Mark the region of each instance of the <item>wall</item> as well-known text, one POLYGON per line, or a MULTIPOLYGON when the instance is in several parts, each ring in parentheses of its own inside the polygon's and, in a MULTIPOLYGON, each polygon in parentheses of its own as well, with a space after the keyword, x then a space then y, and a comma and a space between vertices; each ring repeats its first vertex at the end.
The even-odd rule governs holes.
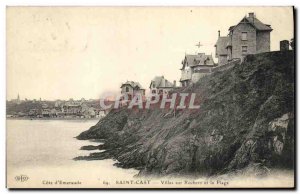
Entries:
POLYGON ((192 75, 192 70, 190 68, 186 68, 188 69, 181 70, 181 80, 191 79, 192 75))
POLYGON ((170 88, 158 87, 160 88, 155 88, 151 89, 151 94, 167 94, 174 88, 170 88), (154 93, 152 92, 155 91, 154 93))
POLYGON ((227 50, 227 61, 230 60, 232 60, 232 47, 228 47, 227 50))
POLYGON ((222 56, 218 56, 218 65, 223 65, 227 63, 228 62, 227 57, 227 55, 220 55, 222 56))
POLYGON ((280 41, 280 51, 285 51, 289 50, 289 41, 287 40, 282 40, 284 41, 280 41))
POLYGON ((192 76, 192 81, 191 79, 192 83, 196 83, 199 79, 211 73, 194 73, 192 76))
POLYGON ((256 50, 257 48, 257 53, 268 52, 270 51, 270 31, 260 31, 262 32, 257 32, 257 45, 256 50))
POLYGON ((182 87, 186 87, 187 86, 191 83, 190 80, 186 80, 184 81, 180 81, 182 87))
POLYGON ((134 90, 133 93, 133 95, 140 94, 141 96, 145 95, 144 90, 134 90))
POLYGON ((247 54, 255 54, 256 52, 256 30, 251 24, 243 23, 239 23, 233 31, 232 38, 232 57, 233 59, 238 58, 242 59, 243 58, 242 53, 242 46, 247 46, 247 54), (242 32, 247 32, 247 40, 245 41, 242 40, 242 32))

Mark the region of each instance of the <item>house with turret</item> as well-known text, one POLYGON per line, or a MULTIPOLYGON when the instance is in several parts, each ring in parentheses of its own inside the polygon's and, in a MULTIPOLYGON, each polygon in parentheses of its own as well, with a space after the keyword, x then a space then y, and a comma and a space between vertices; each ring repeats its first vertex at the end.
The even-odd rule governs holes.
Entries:
POLYGON ((134 97, 134 96, 138 94, 142 96, 146 95, 145 94, 145 89, 143 89, 141 85, 140 84, 140 83, 132 81, 127 81, 121 85, 121 94, 123 95, 127 95, 129 101, 130 100, 134 97))
POLYGON ((180 80, 181 84, 183 87, 187 86, 192 83, 196 83, 200 78, 212 72, 212 68, 216 66, 216 64, 214 63, 212 55, 207 55, 204 53, 197 53, 199 54, 191 55, 185 55, 185 57, 183 61, 182 60, 181 76, 180 80))

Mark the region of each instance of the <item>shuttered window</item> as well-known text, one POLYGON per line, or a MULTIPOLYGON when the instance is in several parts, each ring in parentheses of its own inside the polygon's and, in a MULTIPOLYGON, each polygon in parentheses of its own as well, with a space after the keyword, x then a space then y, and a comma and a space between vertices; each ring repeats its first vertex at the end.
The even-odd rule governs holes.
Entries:
POLYGON ((242 54, 245 55, 247 54, 247 46, 242 46, 242 54))
POLYGON ((243 41, 247 40, 247 32, 242 32, 242 39, 243 41))

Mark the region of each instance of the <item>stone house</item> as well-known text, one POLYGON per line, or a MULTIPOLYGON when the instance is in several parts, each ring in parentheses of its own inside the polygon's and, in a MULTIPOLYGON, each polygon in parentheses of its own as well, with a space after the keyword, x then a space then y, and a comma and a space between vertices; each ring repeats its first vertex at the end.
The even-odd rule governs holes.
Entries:
POLYGON ((132 81, 128 81, 124 83, 121 86, 121 94, 125 95, 125 93, 128 97, 128 100, 130 100, 137 94, 141 94, 139 95, 144 96, 145 94, 145 89, 143 89, 141 85, 137 82, 132 81))
POLYGON ((172 83, 166 79, 165 80, 164 76, 156 76, 151 80, 150 87, 149 86, 151 94, 157 94, 161 95, 162 94, 166 94, 175 87, 176 87, 176 81, 175 81, 172 83))
POLYGON ((213 60, 212 55, 207 55, 204 53, 199 53, 195 55, 185 55, 185 57, 183 61, 182 60, 181 76, 180 81, 182 86, 186 86, 192 83, 196 83, 200 78, 210 73, 211 73, 211 69, 216 66, 213 60))
POLYGON ((229 35, 224 37, 220 36, 220 32, 219 30, 217 43, 215 44, 216 50, 216 58, 218 58, 218 65, 223 65, 230 61, 234 59, 238 59, 243 60, 244 56, 248 54, 253 54, 265 52, 270 52, 270 33, 272 29, 270 25, 262 23, 261 21, 257 19, 254 13, 249 13, 248 17, 244 17, 238 24, 229 28, 229 35))

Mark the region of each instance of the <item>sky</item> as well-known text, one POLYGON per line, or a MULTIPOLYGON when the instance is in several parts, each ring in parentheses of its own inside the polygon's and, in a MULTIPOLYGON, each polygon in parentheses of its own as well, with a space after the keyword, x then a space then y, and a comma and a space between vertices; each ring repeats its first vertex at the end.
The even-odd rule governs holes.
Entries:
POLYGON ((6 45, 7 77, 7 100, 15 99, 19 93, 21 99, 40 99, 51 100, 60 99, 65 100, 70 98, 77 99, 96 99, 108 93, 113 94, 119 93, 121 84, 127 81, 137 81, 148 91, 150 82, 154 77, 163 75, 170 81, 176 80, 179 86, 181 62, 186 54, 204 53, 215 55, 215 46, 218 36, 218 30, 222 31, 220 36, 227 36, 229 26, 235 25, 250 12, 254 12, 257 18, 266 24, 270 24, 273 29, 271 33, 271 51, 279 50, 279 41, 293 38, 293 12, 292 7, 7 7, 6 33, 7 41, 6 45), (203 45, 199 48, 195 46, 199 41, 203 45))

